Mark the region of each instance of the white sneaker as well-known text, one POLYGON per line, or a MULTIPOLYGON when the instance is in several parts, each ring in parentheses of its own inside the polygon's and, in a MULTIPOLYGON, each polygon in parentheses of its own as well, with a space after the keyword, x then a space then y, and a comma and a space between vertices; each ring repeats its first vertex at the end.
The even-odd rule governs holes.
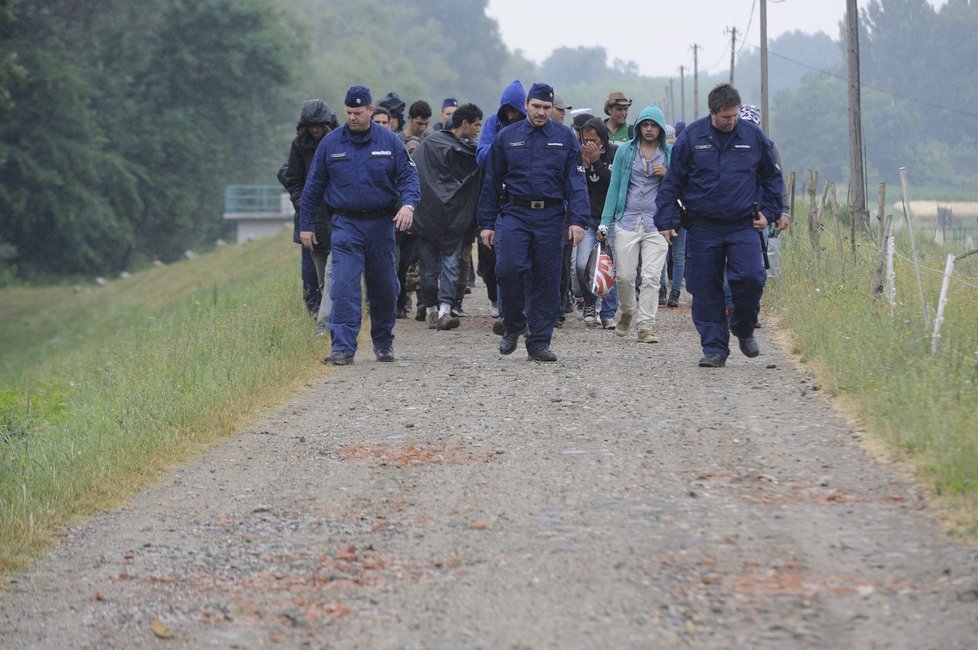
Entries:
POLYGON ((658 339, 652 330, 646 329, 641 329, 638 331, 637 338, 638 342, 643 343, 657 343, 658 339))
POLYGON ((499 311, 495 304, 494 304, 492 305, 491 305, 489 310, 489 314, 491 318, 498 318, 499 316, 499 311))

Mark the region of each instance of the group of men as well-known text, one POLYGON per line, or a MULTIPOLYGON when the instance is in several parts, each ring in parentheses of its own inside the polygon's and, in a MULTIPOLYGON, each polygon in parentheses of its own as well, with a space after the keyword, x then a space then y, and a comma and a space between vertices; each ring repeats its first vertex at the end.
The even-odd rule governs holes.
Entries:
MULTIPOLYGON (((659 278, 670 242, 686 231, 686 287, 693 297, 691 313, 703 347, 702 367, 722 367, 728 357, 730 332, 738 338, 740 350, 750 358, 760 353, 754 334, 766 274, 761 253, 762 232, 783 213, 783 181, 772 143, 755 124, 739 119, 741 97, 730 84, 720 84, 708 95, 709 115, 688 125, 672 145, 661 109, 646 106, 632 125, 626 121, 631 99, 613 92, 605 106, 606 120, 591 117, 570 128, 562 123, 568 107, 547 83, 536 83, 526 92, 517 80, 503 90, 498 111, 485 117, 477 106, 446 99, 438 131, 427 132, 432 111, 425 101, 412 104, 405 125, 400 99, 376 111, 368 88, 352 86, 345 97, 346 124, 324 135, 313 157, 299 203, 299 240, 309 250, 316 249, 316 215, 324 206, 332 228, 332 277, 325 289, 333 299, 327 325, 333 346, 325 364, 353 364, 361 318, 361 274, 366 288, 374 352, 378 361, 393 361, 394 327, 402 283, 398 278, 396 232, 411 232, 417 240, 422 276, 420 302, 431 329, 454 329, 459 321, 451 312, 457 300, 460 254, 474 213, 479 245, 479 267, 492 302, 501 355, 512 354, 523 336, 529 360, 555 362, 550 341, 563 312, 562 274, 569 251, 583 241, 616 240, 618 315, 606 310, 609 296, 602 300, 601 324, 624 336, 635 319, 639 342, 655 342, 653 299, 658 298, 659 278), (724 310, 725 279, 732 296, 732 315, 724 310), (640 274, 638 306, 635 301, 637 268, 640 274), (411 138, 418 141, 412 155, 406 148, 411 138), (612 155, 615 140, 623 144, 612 155)), ((585 321, 596 326, 595 296, 585 302, 585 321)))

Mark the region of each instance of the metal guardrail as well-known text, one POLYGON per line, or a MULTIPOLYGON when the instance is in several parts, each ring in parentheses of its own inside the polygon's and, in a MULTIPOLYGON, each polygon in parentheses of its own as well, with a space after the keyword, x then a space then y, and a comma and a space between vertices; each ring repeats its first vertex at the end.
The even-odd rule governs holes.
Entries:
POLYGON ((282 212, 281 196, 283 192, 281 185, 226 185, 225 190, 225 204, 224 209, 225 213, 278 213, 282 212))

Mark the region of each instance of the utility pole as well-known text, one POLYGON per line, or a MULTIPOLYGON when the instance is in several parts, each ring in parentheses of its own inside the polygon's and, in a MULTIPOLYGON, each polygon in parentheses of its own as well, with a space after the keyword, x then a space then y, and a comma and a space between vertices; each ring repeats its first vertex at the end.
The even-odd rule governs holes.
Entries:
POLYGON ((693 91, 693 118, 694 120, 698 119, 698 52, 699 46, 695 43, 692 47, 694 56, 693 77, 693 82, 694 86, 693 91))
POLYGON ((768 54, 767 31, 767 12, 766 8, 767 0, 760 0, 760 39, 761 109, 761 127, 764 132, 769 134, 768 87, 768 54))
POLYGON ((672 122, 676 122, 676 108, 674 98, 674 79, 670 77, 669 82, 669 86, 668 95, 669 99, 670 119, 672 122))
POLYGON ((869 219, 866 204, 863 161, 862 154, 863 149, 861 127, 861 98, 859 64, 859 37, 857 0, 847 0, 846 24, 848 65, 849 149, 850 170, 849 189, 849 206, 854 224, 865 232, 869 231, 869 219))
POLYGON ((737 27, 732 27, 727 30, 731 35, 731 45, 730 62, 729 81, 730 85, 734 85, 736 39, 737 31, 737 27))
POLYGON ((681 111, 682 121, 686 121, 685 89, 685 66, 681 65, 680 68, 680 87, 681 103, 681 111))

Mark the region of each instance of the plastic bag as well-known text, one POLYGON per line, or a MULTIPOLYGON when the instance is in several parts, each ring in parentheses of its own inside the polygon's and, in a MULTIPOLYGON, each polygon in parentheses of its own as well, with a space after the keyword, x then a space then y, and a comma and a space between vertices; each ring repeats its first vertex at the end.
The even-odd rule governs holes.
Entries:
POLYGON ((601 298, 605 298, 614 286, 615 278, 615 268, 612 254, 607 242, 597 242, 590 252, 586 268, 586 275, 591 293, 601 298))

